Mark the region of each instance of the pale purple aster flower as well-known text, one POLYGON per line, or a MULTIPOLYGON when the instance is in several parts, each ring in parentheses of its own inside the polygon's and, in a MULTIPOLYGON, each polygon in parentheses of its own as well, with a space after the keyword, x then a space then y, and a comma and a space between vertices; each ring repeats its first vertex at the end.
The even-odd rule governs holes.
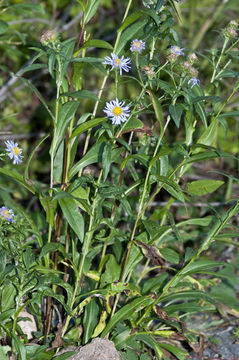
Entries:
POLYGON ((188 82, 188 84, 192 84, 191 88, 192 88, 196 85, 199 85, 200 84, 200 80, 198 78, 194 77, 195 78, 191 78, 188 82))
POLYGON ((22 151, 22 149, 18 147, 18 143, 14 143, 14 141, 12 140, 8 140, 5 142, 6 148, 5 150, 9 153, 7 154, 11 160, 12 158, 13 160, 13 164, 20 164, 22 162, 23 156, 21 155, 22 151))
POLYGON ((145 49, 145 42, 144 42, 141 40, 136 39, 131 42, 131 46, 130 48, 131 52, 136 52, 141 53, 141 51, 145 49))
POLYGON ((117 54, 111 53, 111 57, 107 56, 105 58, 105 62, 104 60, 103 64, 110 65, 111 67, 111 71, 115 68, 119 68, 120 72, 120 75, 122 75, 122 70, 126 71, 127 72, 129 71, 131 66, 130 65, 131 61, 130 58, 124 58, 124 56, 123 55, 120 59, 117 54))
POLYGON ((12 210, 10 209, 8 209, 4 206, 0 208, 0 218, 1 218, 11 223, 15 222, 14 221, 14 214, 12 210))
POLYGON ((112 124, 115 125, 119 125, 122 123, 127 121, 130 114, 129 115, 130 111, 128 106, 126 106, 124 107, 125 102, 124 101, 120 102, 116 97, 116 99, 106 103, 106 106, 103 111, 106 113, 107 117, 108 117, 112 120, 112 124))
POLYGON ((179 46, 171 46, 171 49, 172 53, 176 54, 177 55, 184 55, 184 51, 183 53, 184 48, 180 48, 179 46))

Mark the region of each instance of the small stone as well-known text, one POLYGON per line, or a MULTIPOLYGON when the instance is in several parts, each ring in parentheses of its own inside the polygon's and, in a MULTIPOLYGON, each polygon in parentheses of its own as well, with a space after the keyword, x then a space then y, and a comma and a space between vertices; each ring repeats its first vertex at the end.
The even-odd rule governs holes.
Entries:
MULTIPOLYGON (((121 358, 120 354, 119 353, 116 349, 113 342, 107 339, 98 338, 94 338, 90 343, 86 345, 75 350, 76 354, 71 356, 68 360, 120 360, 121 358)), ((57 357, 54 358, 57 360, 57 357)))

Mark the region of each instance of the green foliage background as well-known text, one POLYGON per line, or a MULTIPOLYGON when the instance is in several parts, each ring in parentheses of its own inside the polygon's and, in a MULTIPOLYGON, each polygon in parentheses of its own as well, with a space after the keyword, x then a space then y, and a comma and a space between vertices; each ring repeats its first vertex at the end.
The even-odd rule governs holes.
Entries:
POLYGON ((10 352, 18 359, 51 359, 58 348, 68 345, 84 345, 97 336, 110 336, 124 359, 168 359, 169 355, 180 360, 189 358, 183 343, 187 343, 196 351, 200 333, 184 326, 193 314, 221 314, 222 319, 226 316, 238 317, 239 306, 236 290, 238 283, 238 220, 233 216, 237 213, 239 188, 238 183, 238 87, 239 63, 238 36, 228 44, 227 56, 222 56, 218 71, 213 73, 224 42, 226 28, 231 20, 239 21, 238 0, 218 1, 163 1, 145 0, 132 2, 129 17, 121 24, 128 1, 103 0, 99 1, 2 1, 0 5, 1 16, 0 23, 1 73, 0 84, 1 130, 0 135, 1 147, 4 152, 4 140, 12 138, 20 144, 24 155, 24 166, 15 168, 9 161, 0 170, 0 201, 18 214, 16 224, 3 223, 0 230, 1 248, 0 258, 1 340, 0 355, 4 360, 10 352), (126 37, 129 25, 132 36, 143 36, 147 48, 140 61, 141 73, 148 87, 137 105, 137 99, 142 86, 138 78, 137 63, 133 63, 130 77, 124 76, 118 81, 117 96, 121 99, 128 99, 137 110, 119 138, 117 133, 105 120, 103 110, 105 102, 115 98, 115 82, 112 76, 108 81, 94 118, 90 117, 107 71, 100 61, 112 51, 117 34, 122 33, 122 37, 116 47, 118 52, 129 54, 130 38, 126 37), (64 46, 61 56, 73 53, 74 43, 70 38, 79 39, 84 8, 86 27, 81 35, 81 52, 88 60, 84 62, 66 58, 64 66, 74 66, 74 71, 66 73, 62 88, 58 89, 62 100, 59 111, 60 126, 53 133, 52 124, 56 108, 57 62, 55 55, 41 45, 40 38, 46 30, 56 29, 64 46), (185 84, 174 90, 172 81, 181 81, 182 63, 161 71, 168 58, 171 44, 181 46, 187 54, 195 51, 199 58, 197 65, 201 87, 188 88, 185 84), (34 335, 41 345, 37 352, 34 346, 25 346, 28 340, 19 327, 19 314, 26 305, 37 321, 38 330, 34 335), (51 323, 49 332, 45 331, 46 314, 38 306, 51 300, 64 320, 60 334, 63 340, 53 344, 58 325, 51 323), (50 157, 60 143, 64 143, 69 133, 79 144, 78 148, 72 146, 68 178, 62 184, 63 148, 56 153, 55 162, 51 163, 50 157), (92 127, 94 136, 90 138, 88 151, 81 162, 88 133, 92 127), (132 143, 128 142, 131 130, 136 132, 132 143), (67 127, 72 119, 76 119, 73 130, 67 127), (173 120, 164 128, 169 115, 173 120), (50 173, 50 167, 54 167, 54 179, 50 173), (47 185, 54 182, 54 191, 47 185), (158 77, 148 71, 158 71, 158 77), (123 183, 118 182, 123 171, 123 183), (153 41, 155 47, 151 58, 153 41), (69 86, 71 75, 73 87, 69 86), (57 133, 59 139, 52 141, 57 133))

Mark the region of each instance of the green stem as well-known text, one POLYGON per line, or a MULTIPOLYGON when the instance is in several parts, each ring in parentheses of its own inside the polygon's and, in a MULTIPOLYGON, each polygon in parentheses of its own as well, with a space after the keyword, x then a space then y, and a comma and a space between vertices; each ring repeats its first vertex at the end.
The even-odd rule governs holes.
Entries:
MULTIPOLYGON (((104 78, 98 95, 98 99, 95 104, 92 117, 95 117, 96 113, 97 112, 101 97, 102 97, 102 93, 103 93, 106 82, 109 76, 109 71, 108 71, 104 78)), ((89 130, 86 138, 83 153, 83 157, 86 153, 88 148, 92 130, 89 130)), ((114 47, 113 52, 114 53, 117 47, 122 31, 118 31, 118 32, 114 47)), ((133 0, 129 0, 124 16, 122 22, 124 21, 128 14, 132 1, 133 0)), ((81 169, 79 173, 79 176, 81 176, 83 169, 81 169)))
POLYGON ((139 64, 139 55, 140 54, 136 53, 136 66, 138 74, 142 87, 144 87, 144 85, 141 74, 139 64))
POLYGON ((156 40, 154 36, 153 38, 151 47, 150 56, 150 60, 154 59, 153 58, 153 55, 154 53, 156 40))
MULTIPOLYGON (((72 311, 77 293, 79 290, 81 279, 83 272, 84 265, 86 257, 89 251, 89 249, 93 234, 92 229, 94 222, 95 216, 96 198, 98 191, 98 189, 96 189, 92 207, 92 213, 90 217, 90 220, 88 232, 86 234, 82 250, 82 257, 80 260, 80 264, 75 285, 74 294, 73 292, 72 300, 70 306, 70 308, 72 311)), ((64 335, 68 327, 71 317, 69 314, 66 319, 66 321, 62 331, 62 337, 64 337, 64 335)), ((101 170, 97 183, 98 184, 100 183, 103 172, 103 170, 101 170)))
POLYGON ((219 57, 213 72, 212 77, 210 83, 213 83, 215 79, 217 71, 218 68, 221 61, 223 55, 225 51, 227 44, 229 40, 229 38, 227 37, 225 37, 221 53, 219 57))
MULTIPOLYGON (((141 197, 139 206, 136 219, 130 238, 126 256, 125 258, 124 265, 120 281, 124 281, 126 275, 125 272, 128 260, 133 243, 136 230, 138 223, 138 222, 143 215, 144 214, 144 210, 142 211, 147 188, 151 169, 153 165, 153 163, 151 163, 147 171, 143 192, 141 197)), ((162 140, 164 134, 169 122, 169 120, 168 119, 165 125, 164 130, 161 135, 156 146, 153 156, 153 158, 156 156, 157 152, 162 140)))
POLYGON ((118 98, 118 70, 116 67, 115 72, 115 97, 118 98))

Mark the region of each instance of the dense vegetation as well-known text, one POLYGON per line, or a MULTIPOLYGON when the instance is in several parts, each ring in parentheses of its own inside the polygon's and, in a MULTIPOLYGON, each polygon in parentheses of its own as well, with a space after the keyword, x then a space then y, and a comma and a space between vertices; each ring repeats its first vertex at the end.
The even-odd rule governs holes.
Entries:
POLYGON ((38 360, 55 358, 61 360, 69 358, 74 352, 57 355, 59 350, 70 345, 83 346, 96 337, 106 337, 113 341, 122 358, 136 360, 165 359, 188 359, 191 349, 202 355, 201 331, 191 327, 192 317, 202 317, 204 326, 210 326, 209 314, 220 314, 219 324, 230 318, 232 324, 239 314, 239 301, 237 296, 239 267, 238 240, 239 181, 238 176, 238 90, 239 86, 238 11, 237 0, 219 1, 180 1, 169 0, 115 1, 111 0, 39 1, 3 0, 0 4, 1 15, 0 26, 1 65, 0 92, 1 105, 0 236, 0 359, 38 360))

